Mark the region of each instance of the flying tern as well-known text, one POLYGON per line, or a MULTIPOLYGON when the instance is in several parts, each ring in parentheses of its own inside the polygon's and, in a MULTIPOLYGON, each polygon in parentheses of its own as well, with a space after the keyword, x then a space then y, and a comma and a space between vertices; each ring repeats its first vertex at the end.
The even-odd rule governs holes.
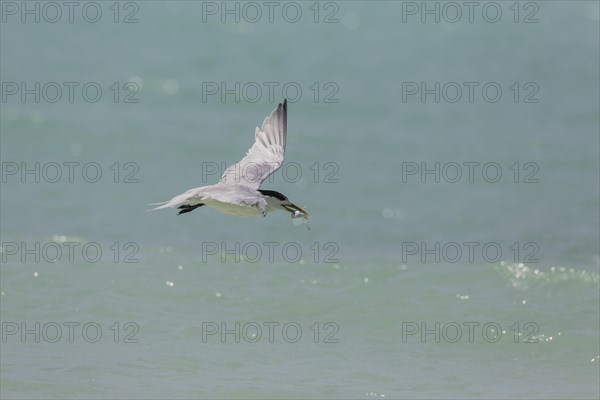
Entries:
POLYGON ((190 189, 166 202, 151 204, 156 206, 153 210, 178 207, 179 211, 178 215, 188 213, 202 206, 207 206, 224 213, 247 217, 265 215, 269 212, 280 210, 290 212, 292 218, 303 218, 305 223, 310 216, 305 210, 289 201, 285 195, 273 190, 259 189, 261 183, 281 166, 284 160, 287 131, 287 98, 269 115, 265 118, 261 128, 256 127, 255 134, 255 142, 244 157, 237 163, 227 168, 217 184, 190 189))

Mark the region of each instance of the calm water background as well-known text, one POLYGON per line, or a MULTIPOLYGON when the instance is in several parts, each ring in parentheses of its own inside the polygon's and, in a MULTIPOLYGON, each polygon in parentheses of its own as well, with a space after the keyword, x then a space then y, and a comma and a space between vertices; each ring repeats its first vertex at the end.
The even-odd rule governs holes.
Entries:
POLYGON ((121 2, 117 24, 112 3, 100 3, 103 14, 98 23, 85 22, 78 7, 70 24, 66 7, 58 23, 26 21, 6 13, 1 28, 1 82, 58 83, 65 91, 55 104, 50 86, 37 104, 32 96, 7 95, 1 104, 1 155, 4 173, 1 194, 1 232, 4 251, 1 270, 1 398, 516 398, 599 398, 599 14, 597 1, 520 3, 516 24, 513 2, 499 2, 503 15, 498 23, 487 22, 477 7, 472 24, 466 12, 456 24, 403 13, 403 2, 321 2, 316 24, 313 2, 298 3, 303 15, 297 23, 286 22, 279 5, 270 23, 266 5, 258 22, 249 7, 239 22, 204 13, 202 2, 121 2), (295 225, 283 212, 256 219, 240 219, 203 208, 179 218, 173 210, 146 214, 147 203, 163 201, 189 188, 216 182, 218 174, 202 178, 203 166, 236 162, 252 143, 253 130, 283 97, 282 86, 291 82, 286 163, 297 163, 263 186, 280 191, 311 212, 310 230, 295 225), (503 175, 495 184, 477 168, 472 183, 464 174, 455 184, 451 162, 497 163, 503 175), (403 97, 403 82, 425 83, 428 89, 454 81, 437 103, 433 94, 403 97), (248 89, 239 98, 206 94, 207 82, 248 89), (448 167, 438 184, 433 175, 403 175, 408 165, 448 167), (82 97, 80 88, 92 81, 104 90, 95 104, 82 97), (483 99, 480 88, 491 82, 503 89, 496 103, 483 99), (90 242, 103 253, 95 263, 83 257, 81 246, 90 242), (13 167, 33 169, 39 161, 42 178, 9 174, 13 167), (97 162, 103 175, 95 184, 93 168, 83 179, 81 165, 97 162), (72 103, 63 82, 78 82, 72 103), (479 82, 471 103, 464 82, 479 82), (64 162, 78 162, 72 184, 64 162), (50 163, 62 165, 62 177, 52 184, 55 170, 50 163), (481 255, 486 242, 503 253, 481 255), (68 242, 78 243, 72 261, 67 254, 68 242), (471 260, 464 242, 478 242, 471 260), (39 243, 39 261, 25 251, 39 243), (462 98, 452 104, 456 85, 464 89, 462 98), (270 100, 265 82, 278 82, 270 100), (214 326, 234 333, 207 335, 214 326), (71 344, 67 324, 77 322, 71 344), (132 12, 138 23, 121 23, 132 12), (277 324, 270 343, 268 323, 277 324), (271 259, 267 245, 278 242, 271 259), (123 87, 134 81, 138 93, 123 87), (137 103, 123 102, 128 93, 137 103), (338 22, 322 23, 328 15, 338 22), (523 23, 528 15, 538 23, 523 23))

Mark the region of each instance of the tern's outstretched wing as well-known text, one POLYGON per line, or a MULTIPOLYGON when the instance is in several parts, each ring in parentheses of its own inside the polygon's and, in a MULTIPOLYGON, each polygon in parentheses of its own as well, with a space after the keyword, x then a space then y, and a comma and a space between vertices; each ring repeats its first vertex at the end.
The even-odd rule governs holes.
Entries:
POLYGON ((265 179, 280 167, 284 160, 287 129, 287 98, 263 121, 262 128, 256 127, 255 136, 255 142, 242 160, 226 169, 221 179, 221 184, 245 185, 257 189, 265 179))

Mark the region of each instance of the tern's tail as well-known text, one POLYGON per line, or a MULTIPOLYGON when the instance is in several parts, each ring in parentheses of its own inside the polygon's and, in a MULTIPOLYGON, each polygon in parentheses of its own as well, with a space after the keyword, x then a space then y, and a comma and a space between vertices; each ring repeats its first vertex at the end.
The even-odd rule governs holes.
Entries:
POLYGON ((147 204, 150 206, 159 206, 146 210, 147 211, 152 211, 164 208, 171 207, 168 205, 169 201, 166 202, 154 203, 147 204))
MULTIPOLYGON (((195 199, 197 196, 196 192, 188 191, 184 193, 174 197, 171 200, 164 202, 149 204, 151 206, 158 206, 146 211, 151 211, 168 208, 172 208, 184 205, 188 205, 191 203, 190 200, 195 199)), ((194 204, 199 202, 195 201, 194 204)))

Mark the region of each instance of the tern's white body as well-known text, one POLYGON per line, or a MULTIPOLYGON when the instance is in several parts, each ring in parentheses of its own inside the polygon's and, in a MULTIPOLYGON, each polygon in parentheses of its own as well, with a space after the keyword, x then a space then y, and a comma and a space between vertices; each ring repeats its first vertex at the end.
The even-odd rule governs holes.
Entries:
POLYGON ((256 128, 255 135, 255 142, 246 155, 240 162, 227 168, 219 183, 191 189, 154 208, 153 210, 176 207, 180 210, 179 214, 186 213, 202 206, 208 206, 221 212, 245 217, 256 216, 266 216, 269 211, 283 210, 291 212, 292 218, 303 218, 308 219, 309 215, 304 210, 290 202, 287 197, 276 191, 258 189, 261 183, 270 175, 281 166, 284 160, 285 146, 287 131, 287 100, 283 101, 263 122, 262 128, 256 128))

